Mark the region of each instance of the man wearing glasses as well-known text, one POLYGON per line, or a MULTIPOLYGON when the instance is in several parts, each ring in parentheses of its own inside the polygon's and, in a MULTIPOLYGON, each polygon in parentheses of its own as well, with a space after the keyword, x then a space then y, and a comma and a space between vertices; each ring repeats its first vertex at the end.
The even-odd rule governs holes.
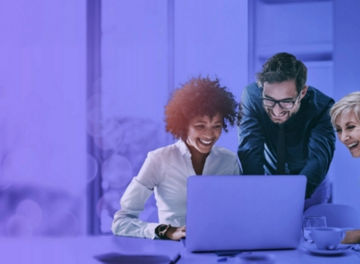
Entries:
POLYGON ((305 208, 315 204, 329 201, 331 195, 328 181, 326 175, 333 156, 335 145, 335 135, 330 121, 329 110, 334 100, 313 87, 306 85, 307 69, 305 65, 294 56, 287 53, 277 53, 263 65, 262 71, 257 76, 257 83, 251 84, 244 89, 242 97, 242 118, 239 128, 239 143, 238 154, 244 173, 257 175, 266 174, 299 174, 307 176, 306 201, 305 208))

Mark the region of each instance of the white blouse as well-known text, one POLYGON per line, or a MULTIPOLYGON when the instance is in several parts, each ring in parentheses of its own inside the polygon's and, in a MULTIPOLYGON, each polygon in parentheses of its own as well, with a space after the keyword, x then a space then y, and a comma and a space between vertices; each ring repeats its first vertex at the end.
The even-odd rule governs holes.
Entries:
MULTIPOLYGON (((112 225, 112 232, 117 235, 151 238, 155 239, 155 228, 160 224, 170 224, 175 227, 184 226, 186 217, 186 194, 187 178, 192 175, 196 175, 192 165, 191 154, 185 143, 181 139, 175 143, 155 150, 148 153, 147 157, 138 175, 133 178, 123 195, 120 201, 121 209, 115 213, 112 225), (150 223, 141 221, 138 217, 140 213, 144 208, 145 203, 154 190, 158 211, 159 223, 150 223)), ((240 170, 239 163, 236 155, 230 151, 224 148, 214 146, 206 159, 203 171, 203 175, 240 175, 240 170)))

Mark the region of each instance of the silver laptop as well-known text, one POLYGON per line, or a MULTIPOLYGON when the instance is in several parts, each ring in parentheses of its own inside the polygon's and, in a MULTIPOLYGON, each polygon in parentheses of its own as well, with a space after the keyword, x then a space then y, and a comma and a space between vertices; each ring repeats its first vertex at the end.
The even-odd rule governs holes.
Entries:
POLYGON ((192 176, 188 178, 187 201, 186 235, 185 246, 190 251, 256 250, 263 249, 276 249, 297 248, 301 235, 302 218, 305 195, 306 177, 301 175, 261 176, 243 176, 192 176))

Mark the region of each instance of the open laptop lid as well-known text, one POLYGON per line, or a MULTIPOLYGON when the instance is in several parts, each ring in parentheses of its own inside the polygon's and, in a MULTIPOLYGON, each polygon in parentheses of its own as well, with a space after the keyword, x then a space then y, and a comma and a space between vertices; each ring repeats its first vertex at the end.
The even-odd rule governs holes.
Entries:
POLYGON ((305 195, 306 177, 301 175, 261 176, 192 176, 188 178, 187 199, 186 240, 186 248, 190 251, 250 250, 267 249, 296 248, 299 242, 301 232, 302 218, 305 195))

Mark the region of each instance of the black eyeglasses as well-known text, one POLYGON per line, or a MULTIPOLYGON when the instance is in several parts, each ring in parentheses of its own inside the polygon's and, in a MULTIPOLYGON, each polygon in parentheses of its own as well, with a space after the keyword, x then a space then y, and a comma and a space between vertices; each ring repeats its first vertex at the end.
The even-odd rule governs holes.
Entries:
POLYGON ((275 107, 276 104, 278 104, 281 109, 284 109, 289 110, 293 108, 296 102, 299 97, 299 94, 295 99, 291 99, 277 100, 269 98, 265 98, 265 97, 262 98, 264 106, 267 107, 271 108, 275 107))

